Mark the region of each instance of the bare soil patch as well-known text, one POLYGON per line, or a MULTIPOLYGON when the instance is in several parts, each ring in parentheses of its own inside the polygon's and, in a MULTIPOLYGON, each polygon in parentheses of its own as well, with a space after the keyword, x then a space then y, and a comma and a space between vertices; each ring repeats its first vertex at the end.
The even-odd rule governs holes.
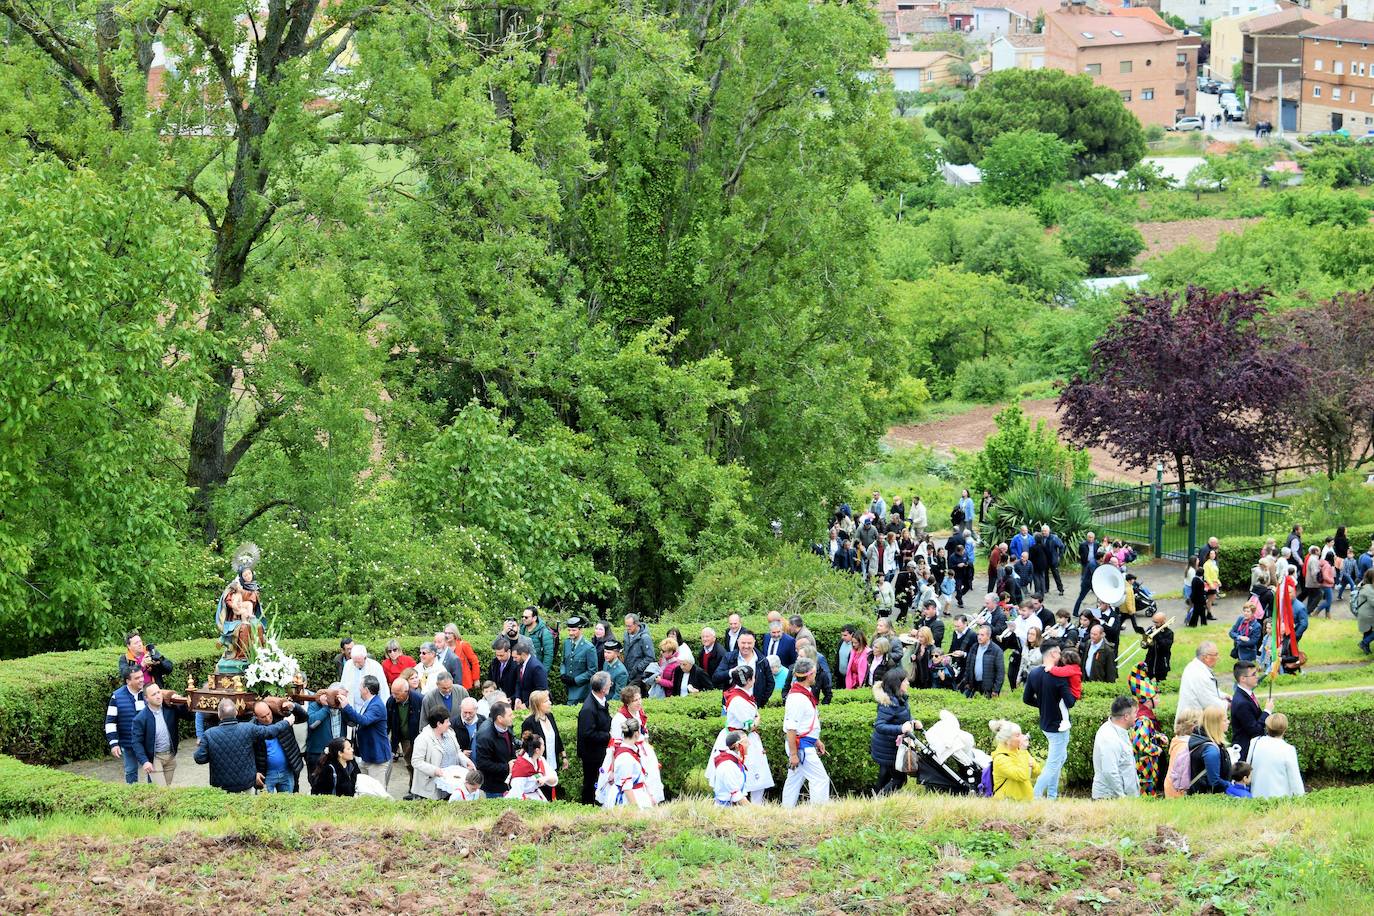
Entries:
POLYGON ((1195 219, 1164 222, 1142 222, 1135 224, 1146 244, 1146 249, 1138 256, 1136 264, 1140 264, 1149 258, 1164 254, 1184 244, 1195 243, 1209 252, 1215 248, 1222 233, 1238 233, 1250 225, 1258 222, 1258 218, 1199 218, 1195 219))
MULTIPOLYGON (((950 455, 954 450, 969 451, 981 450, 986 440, 996 432, 994 418, 1006 405, 996 405, 976 408, 960 415, 920 424, 894 427, 887 432, 886 441, 895 446, 920 444, 950 455)), ((1124 467, 1103 450, 1089 449, 1092 470, 1099 478, 1123 480, 1135 482, 1144 479, 1140 472, 1124 467)), ((1061 425, 1054 399, 1046 399, 1021 401, 1022 409, 1032 424, 1042 419, 1057 432, 1061 425)))

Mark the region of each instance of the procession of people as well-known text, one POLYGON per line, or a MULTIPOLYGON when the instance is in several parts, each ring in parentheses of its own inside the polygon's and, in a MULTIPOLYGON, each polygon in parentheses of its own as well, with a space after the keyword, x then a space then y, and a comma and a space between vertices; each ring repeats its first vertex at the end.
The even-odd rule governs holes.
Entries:
MULTIPOLYGON (((1087 533, 1078 550, 1082 586, 1073 611, 1045 607, 1052 584, 1065 597, 1060 567, 1067 546, 1047 525, 989 546, 986 571, 992 590, 962 614, 980 544, 967 491, 951 514, 955 531, 937 548, 917 515, 904 519, 900 499, 889 509, 879 494, 857 521, 841 506, 831 531, 831 564, 843 572, 873 573, 876 621, 871 639, 861 624, 846 625, 833 663, 820 652, 802 617, 770 612, 758 636, 733 614, 723 634, 705 626, 695 649, 676 627, 655 647, 647 622, 629 613, 620 640, 609 624, 575 615, 551 626, 534 605, 501 624, 486 671, 454 623, 420 646, 416 662, 393 638, 379 663, 364 644, 342 638, 333 682, 306 701, 230 702, 191 713, 184 698, 165 686, 173 665, 135 632, 118 664, 124 685, 111 696, 105 726, 112 754, 123 759, 126 781, 174 781, 180 719, 196 718, 196 762, 210 765, 210 784, 231 792, 278 791, 389 797, 393 778, 404 779, 404 797, 456 801, 486 798, 557 800, 570 749, 581 765, 580 802, 608 806, 654 807, 681 790, 664 784, 644 698, 687 696, 719 688, 722 726, 701 764, 705 782, 719 805, 762 804, 772 795, 786 807, 831 797, 821 720, 835 688, 872 690, 877 705, 870 753, 880 772, 874 793, 894 792, 920 770, 921 725, 910 714, 911 691, 943 690, 995 699, 1013 691, 1037 711, 1049 756, 1035 759, 1026 733, 1001 718, 989 722, 986 795, 1056 798, 1083 682, 1127 683, 1093 740, 1093 797, 1229 792, 1240 768, 1253 795, 1302 792, 1286 718, 1255 692, 1260 679, 1281 660, 1295 663, 1306 613, 1301 596, 1323 595, 1329 553, 1313 553, 1314 577, 1289 561, 1304 554, 1292 543, 1267 545, 1255 565, 1251 594, 1230 632, 1236 693, 1224 697, 1214 672, 1220 654, 1215 641, 1203 640, 1180 677, 1174 723, 1161 723, 1154 707, 1173 670, 1174 621, 1128 568, 1135 552, 1087 533), (778 787, 763 742, 761 711, 780 690, 786 780, 778 787), (569 704, 579 707, 575 739, 566 746, 551 710, 550 672, 562 680, 569 704), (1139 637, 1122 649, 1122 633, 1128 625, 1139 637), (303 749, 291 725, 306 726, 303 749)), ((268 641, 262 589, 246 562, 224 590, 215 615, 223 654, 215 673, 242 678, 268 641)), ((1219 544, 1213 537, 1190 566, 1185 589, 1209 595, 1219 544)), ((1374 616, 1374 570, 1367 569, 1350 596, 1355 617, 1374 616)), ((1187 596, 1189 622, 1215 605, 1187 596)), ((1374 641, 1374 621, 1364 621, 1362 648, 1374 641)))

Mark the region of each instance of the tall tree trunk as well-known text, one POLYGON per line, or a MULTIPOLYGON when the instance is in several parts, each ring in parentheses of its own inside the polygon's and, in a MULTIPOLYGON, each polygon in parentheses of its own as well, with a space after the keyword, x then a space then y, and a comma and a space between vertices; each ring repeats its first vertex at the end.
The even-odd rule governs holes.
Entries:
POLYGON ((1177 470, 1179 501, 1180 508, 1178 525, 1187 527, 1188 522, 1188 513, 1189 503, 1185 485, 1186 481, 1184 461, 1184 456, 1180 453, 1174 453, 1177 470))

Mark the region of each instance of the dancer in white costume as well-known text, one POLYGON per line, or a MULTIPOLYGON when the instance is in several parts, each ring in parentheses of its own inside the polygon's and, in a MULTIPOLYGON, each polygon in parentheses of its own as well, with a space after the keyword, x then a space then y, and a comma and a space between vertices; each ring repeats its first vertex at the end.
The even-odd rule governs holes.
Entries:
POLYGON ((789 756, 789 772, 783 788, 782 803, 784 808, 796 807, 803 783, 808 785, 812 804, 825 804, 829 801, 830 780, 821 759, 826 753, 824 744, 820 737, 821 729, 816 700, 812 691, 817 664, 809 658, 800 658, 793 668, 793 685, 787 696, 783 724, 789 756))
POLYGON ((747 744, 743 732, 730 732, 726 739, 726 747, 712 758, 713 771, 710 781, 716 803, 722 806, 733 806, 751 804, 750 798, 746 793, 747 768, 743 757, 747 744))
POLYGON ((642 754, 648 743, 643 741, 639 721, 633 717, 623 722, 621 738, 613 741, 608 753, 609 769, 603 775, 604 784, 599 793, 603 807, 612 808, 624 805, 647 809, 656 804, 649 793, 645 778, 646 770, 642 754))
POLYGON ((659 762, 653 749, 647 727, 647 716, 644 712, 640 687, 628 686, 621 690, 622 707, 611 720, 611 738, 601 770, 600 786, 604 790, 608 785, 614 762, 613 758, 617 745, 623 741, 627 724, 631 721, 637 722, 639 736, 635 750, 644 770, 644 782, 647 794, 654 805, 664 801, 664 793, 659 762))
POLYGON ((716 756, 727 747, 725 743, 730 732, 741 732, 747 742, 744 758, 746 773, 745 790, 754 804, 763 803, 765 790, 775 785, 758 731, 759 725, 759 710, 754 697, 754 667, 745 665, 732 669, 729 674, 730 686, 724 696, 726 726, 721 731, 713 746, 706 772, 707 783, 712 783, 716 756))

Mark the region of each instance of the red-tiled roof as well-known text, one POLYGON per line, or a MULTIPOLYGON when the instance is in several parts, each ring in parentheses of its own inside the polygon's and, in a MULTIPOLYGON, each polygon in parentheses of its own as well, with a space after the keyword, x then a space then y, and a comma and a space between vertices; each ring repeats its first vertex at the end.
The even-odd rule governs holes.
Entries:
POLYGON ((1308 29, 1300 33, 1303 38, 1327 40, 1364 42, 1374 42, 1374 22, 1349 19, 1340 19, 1308 29))

